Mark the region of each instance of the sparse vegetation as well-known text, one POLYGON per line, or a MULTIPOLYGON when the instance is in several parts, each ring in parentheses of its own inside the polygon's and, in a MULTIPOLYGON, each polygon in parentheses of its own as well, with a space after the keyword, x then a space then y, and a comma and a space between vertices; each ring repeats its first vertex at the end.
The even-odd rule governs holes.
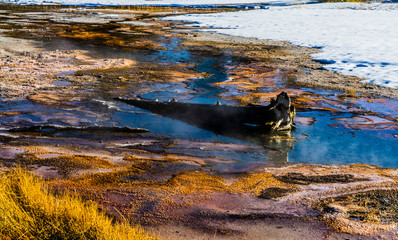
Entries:
POLYGON ((151 237, 138 228, 134 228, 126 224, 113 224, 111 219, 99 210, 97 205, 93 203, 86 203, 77 197, 67 194, 52 195, 38 178, 22 169, 16 169, 1 176, 0 195, 0 238, 5 239, 152 239, 151 237))

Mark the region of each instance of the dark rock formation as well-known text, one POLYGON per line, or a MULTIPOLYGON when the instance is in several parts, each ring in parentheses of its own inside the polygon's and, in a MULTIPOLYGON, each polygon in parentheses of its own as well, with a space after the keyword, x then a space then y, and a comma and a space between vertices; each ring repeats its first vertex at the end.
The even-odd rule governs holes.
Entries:
POLYGON ((254 131, 269 132, 285 130, 291 130, 294 126, 295 109, 291 104, 290 98, 286 92, 283 92, 278 95, 276 100, 272 99, 268 106, 253 105, 243 106, 233 106, 217 104, 213 105, 207 104, 185 103, 175 101, 165 102, 159 102, 155 100, 134 99, 116 98, 115 100, 121 101, 126 103, 164 116, 183 121, 193 125, 219 133, 230 131, 254 131))

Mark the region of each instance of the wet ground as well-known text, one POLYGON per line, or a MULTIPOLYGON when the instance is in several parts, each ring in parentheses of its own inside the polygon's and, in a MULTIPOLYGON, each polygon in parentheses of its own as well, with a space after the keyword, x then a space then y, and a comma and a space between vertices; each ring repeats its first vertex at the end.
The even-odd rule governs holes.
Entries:
MULTIPOLYGON (((233 9, 151 9, 59 9, 36 9, 4 6, 0 13, 1 52, 0 91, 1 163, 4 168, 22 164, 47 179, 62 179, 49 182, 54 188, 76 190, 86 197, 100 203, 112 214, 126 216, 134 223, 152 224, 181 222, 190 225, 205 221, 198 228, 207 231, 221 231, 222 236, 242 236, 248 229, 237 230, 247 219, 279 216, 283 225, 290 221, 309 229, 316 228, 322 236, 332 235, 325 225, 312 222, 325 213, 330 204, 327 200, 314 211, 312 204, 320 199, 351 191, 365 183, 370 187, 392 182, 388 187, 395 188, 395 173, 378 167, 397 168, 398 142, 398 101, 351 89, 345 91, 314 89, 297 85, 300 78, 312 71, 323 72, 321 64, 312 61, 308 56, 312 51, 288 46, 198 41, 199 33, 178 23, 160 21, 157 17, 196 11, 229 11, 233 9), (142 97, 164 101, 174 98, 179 101, 199 103, 245 105, 250 103, 265 105, 282 90, 289 93, 297 110, 296 131, 268 134, 241 134, 221 135, 115 101, 114 97, 142 97), (319 177, 291 176, 292 172, 312 175, 325 174, 326 178, 319 177), (287 196, 272 213, 274 198, 279 199, 287 196), (353 163, 372 164, 379 167, 357 165, 335 165, 353 163), (335 184, 335 192, 322 184, 335 184), (230 221, 231 227, 223 226, 223 221, 230 221), (283 173, 288 177, 292 182, 283 181, 283 173), (333 164, 320 167, 312 164, 333 164), (308 195, 307 201, 299 194, 308 195), (307 227, 303 220, 311 222, 307 227)), ((252 233, 261 238, 260 222, 252 233)), ((350 214, 365 219, 367 213, 355 214, 350 214)), ((289 237, 295 236, 294 232, 286 231, 289 237)), ((368 230, 369 235, 378 231, 368 230)))

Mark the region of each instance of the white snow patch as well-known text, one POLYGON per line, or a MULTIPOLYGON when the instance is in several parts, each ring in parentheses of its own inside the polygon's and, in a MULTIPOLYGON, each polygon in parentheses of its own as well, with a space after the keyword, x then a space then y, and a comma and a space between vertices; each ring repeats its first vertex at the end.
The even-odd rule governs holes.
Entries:
POLYGON ((217 5, 232 5, 255 4, 262 4, 266 3, 273 4, 291 4, 304 3, 312 0, 133 0, 91 0, 0 0, 0 2, 7 3, 11 3, 25 5, 50 5, 57 4, 68 5, 91 6, 112 6, 129 5, 131 6, 136 5, 167 6, 171 5, 184 6, 194 6, 217 5))
POLYGON ((265 10, 258 10, 222 13, 216 14, 202 14, 168 17, 164 20, 177 20, 193 22, 197 25, 208 28, 214 31, 225 34, 263 39, 284 40, 297 45, 322 48, 320 53, 314 54, 313 58, 331 63, 325 66, 329 70, 348 75, 352 75, 364 78, 369 82, 388 87, 398 88, 398 4, 387 4, 375 3, 371 4, 349 3, 324 3, 320 4, 313 4, 282 7, 271 7, 265 10))

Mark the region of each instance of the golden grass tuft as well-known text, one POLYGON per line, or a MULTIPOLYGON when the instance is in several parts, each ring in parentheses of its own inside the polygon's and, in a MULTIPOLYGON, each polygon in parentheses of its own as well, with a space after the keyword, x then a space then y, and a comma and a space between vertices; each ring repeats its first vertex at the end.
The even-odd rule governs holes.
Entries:
POLYGON ((0 238, 3 239, 153 239, 135 226, 134 228, 126 224, 113 224, 111 219, 98 210, 98 206, 93 203, 82 202, 79 198, 66 194, 54 195, 47 191, 40 179, 22 169, 15 169, 1 176, 0 193, 0 238))

